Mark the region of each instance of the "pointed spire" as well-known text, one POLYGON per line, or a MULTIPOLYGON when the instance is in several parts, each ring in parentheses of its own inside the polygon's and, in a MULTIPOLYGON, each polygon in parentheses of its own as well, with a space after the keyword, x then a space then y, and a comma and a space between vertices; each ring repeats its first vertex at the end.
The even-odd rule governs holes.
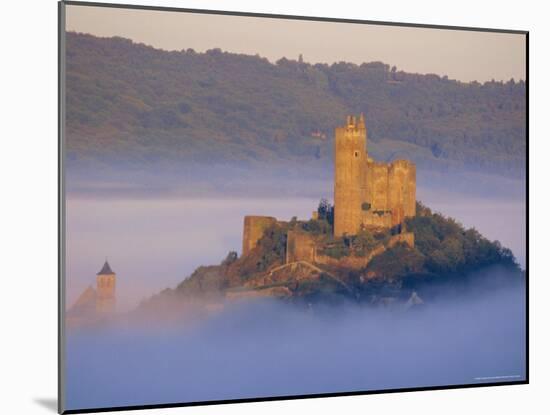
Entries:
POLYGON ((97 274, 98 275, 110 275, 115 274, 112 270, 107 260, 107 258, 102 268, 97 274))

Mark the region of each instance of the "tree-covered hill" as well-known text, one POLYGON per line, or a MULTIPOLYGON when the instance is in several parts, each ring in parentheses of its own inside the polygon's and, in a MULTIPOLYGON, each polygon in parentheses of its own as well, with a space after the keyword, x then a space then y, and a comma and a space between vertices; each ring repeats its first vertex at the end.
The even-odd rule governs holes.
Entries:
POLYGON ((214 49, 201 54, 189 49, 176 52, 159 50, 121 38, 99 38, 86 34, 67 33, 67 139, 69 167, 78 163, 135 164, 210 162, 262 165, 266 162, 324 166, 332 164, 332 136, 334 127, 341 124, 346 114, 364 112, 367 118, 371 154, 382 159, 398 156, 414 159, 421 167, 439 169, 462 168, 522 177, 525 171, 526 141, 526 86, 523 81, 515 82, 462 83, 443 76, 405 73, 378 61, 357 65, 343 62, 330 65, 283 59, 273 64, 263 57, 229 53, 214 49))

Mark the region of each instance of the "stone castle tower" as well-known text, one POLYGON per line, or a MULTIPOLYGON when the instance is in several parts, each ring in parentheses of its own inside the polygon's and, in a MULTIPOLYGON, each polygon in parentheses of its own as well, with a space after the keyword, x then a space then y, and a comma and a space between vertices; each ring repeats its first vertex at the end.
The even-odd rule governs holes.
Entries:
POLYGON ((335 131, 334 219, 334 233, 336 237, 357 234, 361 228, 375 227, 400 229, 405 217, 415 216, 416 207, 416 166, 408 160, 399 160, 389 163, 376 162, 368 156, 367 145, 367 131, 364 117, 361 113, 360 117, 348 116, 345 126, 337 127, 335 131))
POLYGON ((244 220, 243 235, 243 241, 242 254, 245 255, 247 254, 257 245, 258 241, 263 235, 265 230, 271 226, 277 223, 277 219, 273 217, 263 216, 245 216, 244 220))
POLYGON ((110 314, 115 312, 116 275, 112 270, 107 260, 106 260, 101 270, 96 275, 97 292, 96 303, 96 311, 101 314, 110 314))
POLYGON ((361 206, 365 197, 366 189, 367 143, 367 133, 363 114, 358 120, 353 116, 347 116, 346 125, 335 129, 335 163, 334 186, 334 201, 335 209, 334 224, 335 236, 341 236, 345 234, 356 234, 359 229, 361 214, 361 206))

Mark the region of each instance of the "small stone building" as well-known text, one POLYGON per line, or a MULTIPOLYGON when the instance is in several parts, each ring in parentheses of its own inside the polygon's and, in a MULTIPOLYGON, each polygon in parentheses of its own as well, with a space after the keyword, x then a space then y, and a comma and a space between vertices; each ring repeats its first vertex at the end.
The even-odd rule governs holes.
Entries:
POLYGON ((69 325, 75 326, 92 323, 102 318, 114 314, 116 305, 116 273, 113 272, 108 262, 106 260, 103 267, 96 275, 96 287, 88 286, 78 298, 72 307, 67 312, 67 321, 69 325))

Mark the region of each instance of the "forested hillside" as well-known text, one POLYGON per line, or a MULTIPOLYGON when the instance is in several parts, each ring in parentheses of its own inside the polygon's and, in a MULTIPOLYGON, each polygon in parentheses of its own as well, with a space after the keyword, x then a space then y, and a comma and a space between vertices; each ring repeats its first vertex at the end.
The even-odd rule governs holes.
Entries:
POLYGON ((216 49, 201 54, 189 49, 178 52, 162 51, 121 38, 99 38, 83 34, 67 33, 67 139, 69 166, 94 163, 135 165, 183 163, 202 161, 262 166, 267 162, 331 167, 332 135, 334 127, 342 123, 346 114, 364 112, 367 119, 370 151, 376 157, 383 159, 402 157, 413 159, 420 167, 444 170, 454 168, 496 173, 512 177, 521 177, 525 174, 526 138, 525 82, 461 83, 443 76, 405 73, 384 63, 375 62, 358 65, 347 63, 311 65, 300 60, 282 59, 273 64, 263 57, 229 53, 216 49))

